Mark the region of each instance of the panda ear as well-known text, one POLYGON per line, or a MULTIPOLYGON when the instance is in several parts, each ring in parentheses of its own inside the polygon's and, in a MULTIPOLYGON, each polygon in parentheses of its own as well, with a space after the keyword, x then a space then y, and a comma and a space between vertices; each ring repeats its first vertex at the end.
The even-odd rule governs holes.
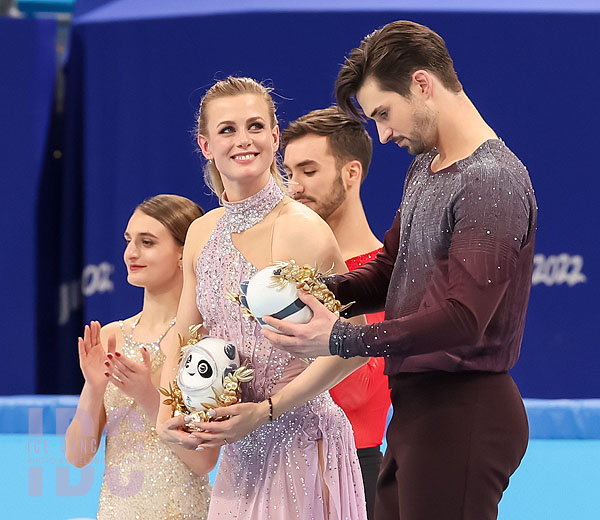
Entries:
POLYGON ((236 350, 234 345, 230 343, 229 343, 225 345, 224 350, 225 353, 230 360, 234 360, 235 358, 236 350))

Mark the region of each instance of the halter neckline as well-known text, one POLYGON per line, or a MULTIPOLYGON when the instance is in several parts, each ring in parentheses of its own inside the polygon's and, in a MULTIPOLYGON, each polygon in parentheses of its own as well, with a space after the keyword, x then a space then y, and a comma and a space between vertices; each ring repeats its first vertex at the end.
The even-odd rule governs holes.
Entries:
POLYGON ((255 194, 243 200, 232 202, 226 201, 224 192, 221 202, 225 209, 225 213, 222 218, 223 223, 229 232, 241 232, 249 229, 264 219, 277 205, 282 200, 285 195, 271 175, 265 187, 255 194))

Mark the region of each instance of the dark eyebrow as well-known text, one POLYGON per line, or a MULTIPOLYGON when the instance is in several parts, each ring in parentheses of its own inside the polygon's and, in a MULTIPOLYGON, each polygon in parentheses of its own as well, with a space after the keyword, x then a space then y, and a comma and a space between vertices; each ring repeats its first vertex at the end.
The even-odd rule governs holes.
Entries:
MULTIPOLYGON (((294 166, 297 168, 300 168, 305 166, 312 165, 318 166, 318 164, 316 161, 308 159, 309 160, 302 161, 294 166)), ((286 171, 291 171, 291 169, 289 165, 287 165, 284 161, 283 166, 286 171)))
POLYGON ((302 167, 310 165, 318 165, 318 163, 316 161, 309 159, 296 164, 297 167, 302 167))
POLYGON ((375 108, 368 117, 372 118, 373 119, 377 114, 379 112, 382 110, 382 106, 380 105, 375 108))

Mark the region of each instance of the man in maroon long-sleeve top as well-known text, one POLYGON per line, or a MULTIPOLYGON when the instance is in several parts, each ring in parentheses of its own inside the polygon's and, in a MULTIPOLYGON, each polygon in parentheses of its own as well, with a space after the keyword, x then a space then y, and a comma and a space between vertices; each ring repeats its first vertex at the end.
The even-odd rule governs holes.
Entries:
POLYGON ((355 96, 364 114, 375 121, 381 142, 393 142, 416 156, 407 173, 401 205, 384 241, 384 248, 374 261, 348 274, 333 277, 326 282, 342 303, 355 301, 347 316, 385 309, 385 321, 358 327, 336 317, 309 295, 300 296, 315 312, 310 324, 297 325, 266 318, 284 334, 264 332, 278 346, 303 357, 324 355, 355 356, 384 356, 392 390, 393 417, 387 432, 388 447, 378 481, 375 513, 376 519, 429 520, 485 520, 497 518, 497 507, 510 478, 524 455, 528 438, 527 420, 520 395, 508 371, 518 359, 531 283, 537 207, 527 170, 482 118, 461 87, 443 40, 431 30, 413 22, 397 21, 367 36, 345 61, 336 81, 337 102, 344 111, 360 115, 352 100, 355 96))

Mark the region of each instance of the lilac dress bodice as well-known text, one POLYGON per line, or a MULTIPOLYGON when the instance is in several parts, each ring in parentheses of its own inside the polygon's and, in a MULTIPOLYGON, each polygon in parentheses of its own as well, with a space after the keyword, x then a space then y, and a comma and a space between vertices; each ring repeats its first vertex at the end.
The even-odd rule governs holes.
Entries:
POLYGON ((231 233, 239 233, 251 228, 272 211, 283 200, 284 194, 275 182, 269 182, 265 188, 255 195, 240 202, 232 203, 224 201, 225 213, 219 220, 200 256, 196 267, 197 285, 196 289, 198 309, 203 317, 205 327, 211 335, 230 341, 237 346, 241 362, 255 369, 254 378, 243 390, 243 400, 258 402, 270 396, 278 383, 289 380, 290 375, 296 376, 304 367, 302 362, 290 354, 275 348, 260 334, 260 327, 256 322, 242 318, 239 306, 224 297, 227 291, 239 294, 241 281, 248 280, 258 271, 233 244, 231 233))
MULTIPOLYGON (((366 519, 362 481, 350 423, 326 391, 303 405, 278 417, 275 421, 264 424, 239 441, 224 447, 211 499, 209 519, 221 518, 285 520, 295 518, 320 520, 331 519, 366 519), (323 448, 320 456, 318 442, 323 448)), ((271 177, 266 187, 250 198, 234 203, 223 201, 225 211, 200 254, 196 267, 196 302, 209 335, 224 339, 236 345, 241 361, 254 368, 254 379, 243 387, 243 402, 259 402, 278 391, 307 367, 305 362, 273 346, 260 332, 260 325, 243 317, 240 307, 225 297, 227 291, 239 293, 241 281, 249 279, 258 271, 234 245, 231 234, 245 231, 262 221, 283 200, 284 194, 271 177)))

